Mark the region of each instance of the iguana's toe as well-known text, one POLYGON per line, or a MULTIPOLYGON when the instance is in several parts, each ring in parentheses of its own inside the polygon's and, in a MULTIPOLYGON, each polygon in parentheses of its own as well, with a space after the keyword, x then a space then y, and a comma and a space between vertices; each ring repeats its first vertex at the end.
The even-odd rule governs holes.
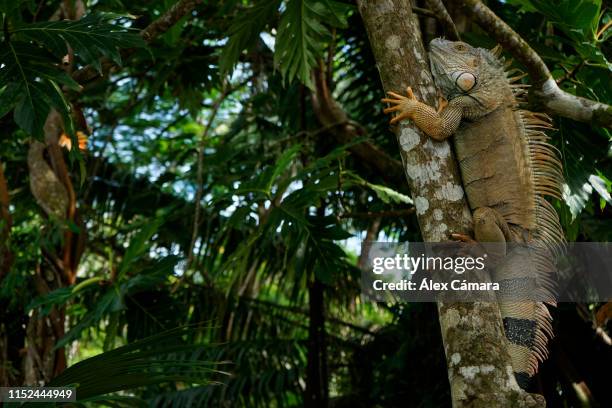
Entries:
POLYGON ((416 100, 416 97, 415 97, 411 87, 409 85, 406 90, 406 92, 409 98, 413 100, 416 100))
POLYGON ((401 106, 397 105, 395 106, 394 106, 387 108, 386 108, 382 111, 386 114, 397 111, 401 110, 401 106))
POLYGON ((412 113, 408 111, 405 111, 397 115, 390 120, 390 124, 394 124, 404 119, 410 119, 412 115, 412 113))
POLYGON ((398 100, 403 100, 408 99, 404 96, 399 94, 392 91, 388 91, 387 94, 398 100))
POLYGON ((389 103, 397 105, 403 102, 403 100, 398 99, 384 98, 380 101, 384 103, 389 103))
POLYGON ((459 233, 452 233, 451 236, 452 239, 463 242, 468 243, 477 243, 477 241, 473 239, 470 235, 459 233))
POLYGON ((444 98, 443 97, 439 97, 437 112, 438 114, 448 105, 448 101, 444 98))

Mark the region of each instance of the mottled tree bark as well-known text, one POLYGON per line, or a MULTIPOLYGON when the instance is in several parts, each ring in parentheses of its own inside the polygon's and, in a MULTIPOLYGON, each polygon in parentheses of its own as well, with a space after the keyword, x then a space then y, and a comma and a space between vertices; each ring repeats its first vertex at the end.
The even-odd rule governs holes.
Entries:
MULTIPOLYGON (((542 406, 542 402, 521 391, 515 380, 508 353, 499 309, 496 303, 449 303, 439 302, 438 306, 440 323, 446 355, 453 407, 521 407, 542 406)), ((424 242, 437 242, 447 240, 451 232, 470 232, 472 223, 471 215, 464 196, 455 159, 448 142, 434 142, 409 122, 403 121, 395 130, 408 183, 415 203, 417 216, 424 242)), ((413 14, 409 0, 359 0, 358 4, 378 66, 383 86, 386 91, 391 90, 404 92, 408 85, 412 86, 417 97, 430 105, 436 105, 436 91, 430 71, 417 20, 413 14)))

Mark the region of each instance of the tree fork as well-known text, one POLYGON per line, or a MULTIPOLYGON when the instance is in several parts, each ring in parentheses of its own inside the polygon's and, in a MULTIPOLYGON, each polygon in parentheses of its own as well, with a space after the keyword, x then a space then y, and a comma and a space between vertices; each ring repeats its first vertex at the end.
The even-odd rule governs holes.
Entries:
MULTIPOLYGON (((514 377, 510 358, 507 351, 501 316, 496 303, 454 303, 438 302, 439 319, 446 356, 453 408, 502 406, 523 407, 544 407, 543 398, 525 393, 518 386, 514 377)), ((427 242, 438 242, 447 240, 451 232, 470 232, 472 220, 462 187, 456 162, 448 142, 434 142, 410 123, 403 121, 395 129, 406 177, 415 203, 417 216, 423 238, 427 242)), ((412 12, 410 0, 358 0, 358 5, 377 64, 384 90, 405 91, 410 84, 419 99, 431 105, 436 105, 437 94, 429 68, 417 18, 412 12)))

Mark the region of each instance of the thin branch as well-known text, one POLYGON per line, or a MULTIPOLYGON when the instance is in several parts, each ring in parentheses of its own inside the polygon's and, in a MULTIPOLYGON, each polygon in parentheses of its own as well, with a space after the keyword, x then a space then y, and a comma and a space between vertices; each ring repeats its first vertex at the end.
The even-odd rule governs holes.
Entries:
POLYGON ((369 224, 366 234, 365 241, 362 245, 360 254, 358 260, 357 267, 361 270, 365 270, 368 261, 370 256, 371 245, 367 243, 376 242, 380 231, 381 217, 375 217, 369 224))
POLYGON ((430 10, 424 8, 412 6, 412 10, 415 14, 436 19, 439 17, 435 14, 435 13, 430 10))
POLYGON ((203 195, 204 184, 203 175, 204 148, 211 128, 222 104, 226 97, 249 82, 250 78, 234 86, 228 86, 225 82, 223 83, 221 93, 216 100, 213 105, 211 113, 200 140, 198 144, 197 169, 197 188, 195 200, 195 209, 191 241, 188 251, 188 259, 183 277, 185 277, 187 271, 191 266, 195 258, 194 250, 197 239, 200 222, 201 206, 201 202, 203 195))
POLYGON ((450 15, 441 0, 426 0, 427 5, 432 11, 435 17, 440 23, 443 27, 446 34, 449 39, 454 40, 460 40, 460 36, 458 31, 450 15))
POLYGON ((612 128, 612 107, 609 105, 573 95, 561 90, 541 58, 524 39, 479 0, 463 0, 463 7, 466 13, 519 61, 526 67, 534 84, 530 91, 531 99, 549 113, 569 118, 577 121, 591 123, 599 126, 612 128))
POLYGON ((400 217, 412 214, 416 211, 414 207, 404 209, 392 210, 376 212, 353 212, 340 214, 338 218, 359 219, 375 219, 385 217, 400 217))
POLYGON ((580 69, 586 64, 586 60, 582 60, 582 61, 571 69, 571 70, 567 69, 561 65, 562 69, 564 69, 565 73, 564 75, 556 80, 556 83, 559 85, 567 80, 572 79, 574 79, 577 72, 580 69))
POLYGON ((150 42, 157 37, 167 31, 182 18, 193 11, 198 4, 202 3, 203 0, 181 0, 171 7, 159 18, 150 24, 139 33, 145 41, 150 42))
POLYGON ((198 145, 197 168, 197 188, 195 200, 195 208, 192 235, 188 253, 188 258, 186 266, 186 271, 190 268, 194 260, 194 250, 198 235, 198 231, 200 222, 201 206, 201 202, 203 195, 203 170, 204 150, 208 134, 210 130, 222 103, 228 94, 224 84, 221 94, 214 103, 213 108, 198 145))
MULTIPOLYGON (((319 67, 313 70, 315 89, 311 94, 311 98, 314 112, 323 129, 329 128, 329 133, 341 144, 346 144, 358 137, 366 135, 366 131, 364 127, 350 119, 347 114, 334 98, 330 91, 326 79, 325 65, 320 61, 319 67)), ((350 152, 365 165, 395 186, 405 186, 404 170, 401 162, 389 155, 376 145, 369 141, 365 140, 349 147, 350 152)))
POLYGON ((10 212, 10 201, 7 182, 4 174, 3 165, 0 161, 0 283, 3 278, 9 271, 12 259, 12 255, 8 244, 8 240, 12 224, 12 218, 10 212))

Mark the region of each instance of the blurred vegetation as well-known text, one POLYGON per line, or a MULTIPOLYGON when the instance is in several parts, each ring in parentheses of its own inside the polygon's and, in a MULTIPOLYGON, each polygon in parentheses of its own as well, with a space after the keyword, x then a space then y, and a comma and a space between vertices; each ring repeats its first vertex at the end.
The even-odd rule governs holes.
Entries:
MULTIPOLYGON (((401 160, 379 103, 383 91, 357 8, 351 0, 249 0, 203 1, 150 41, 137 34, 173 6, 195 2, 120 0, 0 0, 3 29, 0 51, 0 158, 10 202, 0 224, 0 385, 21 385, 32 379, 58 384, 82 383, 79 396, 89 406, 309 406, 328 399, 333 407, 445 407, 451 403, 435 304, 364 304, 360 298, 359 243, 363 240, 420 240, 420 234, 406 186, 353 152, 365 140, 381 149, 392 162, 401 160), (34 140, 45 140, 44 124, 52 107, 61 114, 66 135, 75 148, 61 150, 76 198, 76 215, 63 219, 48 215, 30 190, 33 168, 28 166, 28 151, 34 140), (350 139, 336 137, 335 125, 324 125, 313 108, 314 74, 324 66, 327 85, 348 119, 359 131, 350 139), (73 280, 65 277, 67 252, 78 269, 73 280), (88 134, 87 151, 76 149, 79 134, 88 134), (68 330, 44 328, 57 318, 68 330), (86 15, 70 20, 70 15, 83 5, 86 15), (68 69, 61 61, 66 54, 75 56, 68 69), (95 75, 79 79, 86 65, 95 75)), ((597 0, 510 0, 488 2, 490 7, 535 48, 565 91, 610 104, 611 13, 597 0)), ((555 203, 570 241, 609 241, 612 237, 612 148, 610 131, 556 117, 552 140, 562 153, 566 180, 564 200, 555 203)), ((600 305, 565 305, 554 311, 557 336, 533 390, 544 393, 551 407, 581 407, 586 389, 591 406, 610 406, 609 377, 612 353, 595 331, 607 331, 600 305)), ((474 46, 495 46, 479 28, 464 20, 464 38, 474 46)), ((425 39, 442 34, 434 19, 422 15, 425 39)))

